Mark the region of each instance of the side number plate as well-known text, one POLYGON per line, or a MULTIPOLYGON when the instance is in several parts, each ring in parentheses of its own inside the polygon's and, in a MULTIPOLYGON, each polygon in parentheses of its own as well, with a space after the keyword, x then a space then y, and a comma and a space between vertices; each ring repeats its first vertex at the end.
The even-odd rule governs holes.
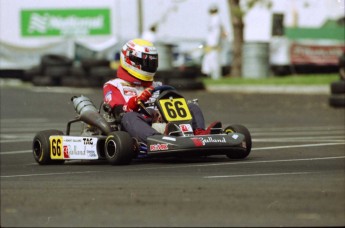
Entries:
POLYGON ((62 159, 64 158, 63 155, 62 136, 53 136, 55 137, 50 137, 50 155, 51 159, 62 159))

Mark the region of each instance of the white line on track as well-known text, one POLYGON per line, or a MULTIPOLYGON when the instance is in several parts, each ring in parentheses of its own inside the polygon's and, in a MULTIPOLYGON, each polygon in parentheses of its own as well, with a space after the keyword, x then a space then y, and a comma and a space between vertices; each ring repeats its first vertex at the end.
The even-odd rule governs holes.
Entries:
POLYGON ((21 154, 28 153, 32 153, 32 150, 22 150, 20 151, 3 152, 0 152, 0 155, 10 155, 21 154))
POLYGON ((325 136, 325 137, 329 135, 339 134, 344 136, 345 131, 343 130, 333 130, 331 131, 327 131, 319 132, 321 131, 313 132, 309 131, 299 132, 285 132, 281 131, 273 132, 258 132, 252 131, 251 134, 253 136, 272 136, 274 137, 278 135, 281 136, 288 136, 307 135, 319 135, 319 137, 325 136))
POLYGON ((97 90, 90 88, 80 88, 62 87, 32 87, 28 89, 30 90, 38 93, 61 93, 80 94, 91 94, 95 92, 97 90))
MULTIPOLYGON (((254 132, 295 132, 295 133, 315 131, 320 132, 325 132, 337 130, 342 130, 343 132, 345 131, 345 127, 340 125, 338 126, 333 126, 335 125, 331 126, 301 126, 303 127, 295 126, 289 127, 285 126, 265 127, 250 127, 250 130, 254 132)), ((225 126, 230 125, 230 122, 229 124, 225 124, 225 126)))
POLYGON ((278 146, 268 147, 254 148, 251 150, 267 150, 282 149, 297 148, 314 147, 326 146, 339 145, 345 145, 345 142, 341 142, 337 143, 326 143, 308 144, 296 145, 278 146))
POLYGON ((30 124, 37 123, 49 123, 49 119, 45 118, 2 118, 1 121, 2 124, 23 124, 32 123, 30 124))
POLYGON ((289 137, 273 137, 265 138, 259 137, 261 138, 252 137, 256 140, 259 141, 263 141, 268 140, 266 141, 273 140, 328 140, 341 139, 345 141, 345 135, 332 135, 328 136, 309 136, 303 137, 305 136, 289 137))
POLYGON ((204 176, 203 178, 209 179, 222 178, 229 178, 246 177, 255 177, 270 176, 274 176, 291 175, 302 175, 307 174, 320 173, 318 172, 291 172, 289 173, 270 173, 256 174, 252 174, 234 175, 229 175, 211 176, 204 176))
POLYGON ((32 142, 32 138, 28 139, 14 139, 4 140, 0 140, 0 143, 11 143, 26 142, 32 142))
POLYGON ((320 143, 340 143, 345 142, 345 140, 343 139, 325 140, 317 140, 313 139, 299 140, 286 140, 282 139, 274 140, 255 140, 254 138, 253 142, 260 143, 288 143, 295 142, 293 143, 302 142, 300 143, 314 142, 316 141, 320 143))
POLYGON ((56 173, 52 173, 36 174, 26 174, 16 175, 0 176, 1 178, 5 178, 20 177, 24 177, 41 176, 58 175, 64 175, 77 174, 81 174, 92 173, 101 172, 99 171, 82 171, 78 172, 70 172, 56 173))

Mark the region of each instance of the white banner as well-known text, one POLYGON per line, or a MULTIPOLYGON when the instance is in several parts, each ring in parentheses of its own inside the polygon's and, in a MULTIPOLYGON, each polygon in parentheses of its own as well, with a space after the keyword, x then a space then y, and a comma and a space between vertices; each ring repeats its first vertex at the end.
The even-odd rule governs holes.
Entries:
POLYGON ((39 47, 29 47, 15 46, 1 42, 0 45, 0 69, 27 69, 31 67, 39 64, 41 56, 48 53, 52 53, 67 56, 70 54, 68 53, 69 47, 69 43, 64 41, 54 43, 47 45, 39 47))

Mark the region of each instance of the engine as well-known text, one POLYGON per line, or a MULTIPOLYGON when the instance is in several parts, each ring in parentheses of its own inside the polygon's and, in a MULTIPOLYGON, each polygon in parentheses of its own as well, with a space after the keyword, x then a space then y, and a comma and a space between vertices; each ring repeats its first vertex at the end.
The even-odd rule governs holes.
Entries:
POLYGON ((103 134, 108 135, 111 131, 111 129, 108 123, 102 116, 98 111, 92 102, 89 98, 82 95, 78 97, 74 95, 71 99, 71 100, 75 109, 75 110, 79 116, 80 120, 81 120, 87 124, 98 128, 103 134))

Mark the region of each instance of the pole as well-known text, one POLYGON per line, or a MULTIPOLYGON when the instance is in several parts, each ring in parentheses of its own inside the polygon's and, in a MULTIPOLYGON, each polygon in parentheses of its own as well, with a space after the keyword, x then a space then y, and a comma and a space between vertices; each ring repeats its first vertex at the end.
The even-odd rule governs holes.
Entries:
POLYGON ((138 13, 138 28, 139 38, 142 35, 143 31, 143 15, 142 4, 142 0, 137 0, 137 5, 138 9, 137 7, 138 13))

